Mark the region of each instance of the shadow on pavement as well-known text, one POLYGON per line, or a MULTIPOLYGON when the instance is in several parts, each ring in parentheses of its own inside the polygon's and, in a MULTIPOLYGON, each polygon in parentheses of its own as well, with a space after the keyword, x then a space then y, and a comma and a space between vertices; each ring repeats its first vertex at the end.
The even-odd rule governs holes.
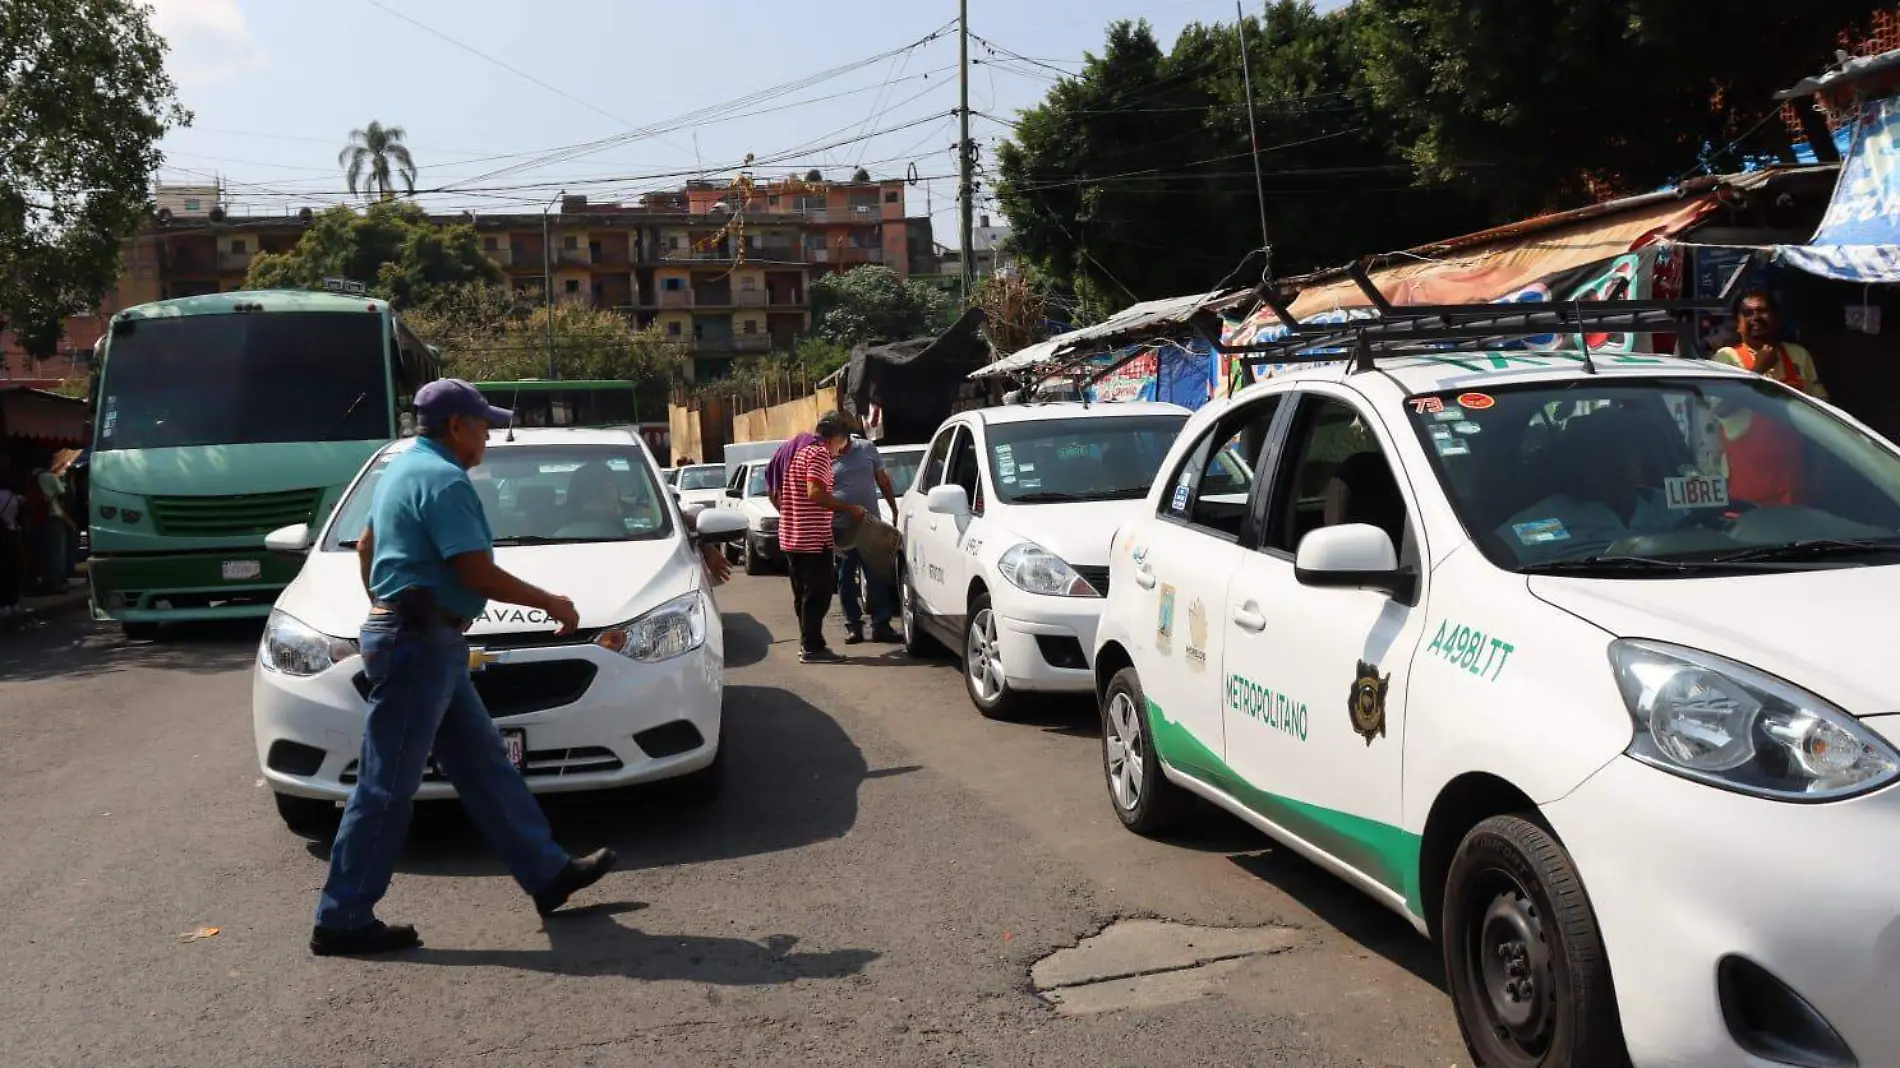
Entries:
POLYGON ((1280 889, 1317 915, 1323 922, 1370 951, 1379 954, 1442 991, 1446 990, 1442 960, 1436 947, 1401 917, 1382 907, 1355 888, 1289 850, 1273 844, 1266 849, 1230 858, 1238 867, 1280 889))
MULTIPOLYGON (((697 803, 671 795, 664 785, 595 794, 548 795, 541 798, 559 839, 573 851, 609 846, 618 851, 623 871, 768 854, 842 837, 856 824, 859 786, 867 779, 905 773, 915 768, 870 769, 850 736, 830 716, 791 692, 774 688, 730 686, 726 690, 724 738, 727 749, 724 789, 717 802, 697 803)), ((501 875, 504 869, 456 802, 418 805, 414 827, 400 871, 417 876, 501 875)), ((327 857, 327 843, 311 843, 311 853, 327 857)))
POLYGON ((865 948, 812 953, 793 952, 797 937, 777 934, 761 941, 682 934, 649 933, 617 921, 616 916, 644 909, 645 905, 629 902, 580 908, 550 916, 544 923, 551 944, 544 950, 419 950, 391 960, 451 967, 504 967, 556 975, 590 977, 611 976, 650 981, 677 980, 728 986, 763 986, 813 978, 830 979, 856 975, 882 954, 865 948))
POLYGON ((722 613, 722 622, 725 638, 726 669, 730 670, 754 665, 764 660, 774 639, 769 628, 748 613, 722 613))
POLYGON ((15 682, 91 678, 134 668, 216 674, 250 666, 264 627, 262 619, 170 626, 154 641, 128 641, 115 625, 95 623, 83 615, 8 634, 0 643, 0 681, 15 682))

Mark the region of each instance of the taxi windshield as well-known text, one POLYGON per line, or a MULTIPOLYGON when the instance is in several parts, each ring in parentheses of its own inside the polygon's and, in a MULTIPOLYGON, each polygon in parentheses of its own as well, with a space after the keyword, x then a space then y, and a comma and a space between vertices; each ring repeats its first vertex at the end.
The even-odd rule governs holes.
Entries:
POLYGON ((1406 410, 1466 531, 1488 559, 1502 568, 1525 571, 1691 574, 1713 567, 1778 567, 1900 562, 1900 456, 1888 445, 1778 385, 1745 379, 1688 377, 1619 382, 1586 380, 1409 397, 1406 410))
POLYGON ((722 465, 702 465, 682 469, 678 477, 677 484, 682 491, 721 489, 725 486, 727 477, 726 470, 722 465))
MULTIPOLYGON (((671 522, 655 474, 635 447, 591 445, 520 445, 489 449, 483 464, 469 471, 498 546, 584 542, 650 540, 670 536, 671 522)), ((374 493, 389 462, 400 453, 385 451, 340 504, 323 550, 351 550, 367 522, 374 493)))
POLYGON ((989 428, 989 461, 997 494, 1003 501, 1025 504, 1140 499, 1147 495, 1161 463, 1188 417, 1184 414, 1072 418, 997 423, 989 428))

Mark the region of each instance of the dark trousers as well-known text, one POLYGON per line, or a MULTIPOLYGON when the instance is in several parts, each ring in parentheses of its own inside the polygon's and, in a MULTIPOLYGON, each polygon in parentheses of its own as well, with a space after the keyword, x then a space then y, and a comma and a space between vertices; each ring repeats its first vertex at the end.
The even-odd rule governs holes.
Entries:
POLYGON ((824 633, 824 622, 830 610, 835 590, 836 576, 834 558, 830 549, 815 553, 787 553, 786 557, 799 625, 802 651, 810 653, 828 648, 824 633))
POLYGON ((860 575, 862 577, 864 599, 868 599, 873 630, 880 631, 890 628, 894 613, 891 585, 864 563, 858 550, 840 552, 836 557, 837 591, 848 632, 862 632, 864 620, 864 609, 860 595, 860 575))

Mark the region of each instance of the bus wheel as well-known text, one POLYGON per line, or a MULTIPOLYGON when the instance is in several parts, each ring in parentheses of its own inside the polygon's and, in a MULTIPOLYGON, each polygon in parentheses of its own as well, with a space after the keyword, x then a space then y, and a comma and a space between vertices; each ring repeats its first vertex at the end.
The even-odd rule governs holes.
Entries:
POLYGON ((159 634, 159 624, 147 622, 122 622, 121 627, 123 637, 129 641, 155 641, 159 634))

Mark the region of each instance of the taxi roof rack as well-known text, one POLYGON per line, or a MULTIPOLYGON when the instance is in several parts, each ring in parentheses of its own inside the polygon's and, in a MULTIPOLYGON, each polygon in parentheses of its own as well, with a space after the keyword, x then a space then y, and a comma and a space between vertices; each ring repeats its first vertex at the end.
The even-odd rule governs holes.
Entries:
POLYGON ((1629 282, 1619 282, 1607 300, 1543 304, 1535 310, 1519 310, 1527 305, 1473 304, 1449 305, 1393 305, 1373 284, 1360 264, 1354 263, 1347 271, 1379 315, 1340 323, 1297 323, 1286 296, 1264 286, 1258 295, 1283 323, 1293 324, 1288 334, 1270 341, 1235 345, 1221 343, 1219 317, 1208 311, 1195 316, 1190 325, 1219 353, 1243 356, 1246 364, 1355 361, 1354 372, 1371 371, 1377 358, 1421 355, 1550 334, 1680 332, 1695 313, 1727 310, 1748 266, 1744 263, 1731 274, 1716 297, 1686 300, 1620 299, 1629 282), (1430 345, 1429 349, 1393 352, 1383 349, 1430 345))

